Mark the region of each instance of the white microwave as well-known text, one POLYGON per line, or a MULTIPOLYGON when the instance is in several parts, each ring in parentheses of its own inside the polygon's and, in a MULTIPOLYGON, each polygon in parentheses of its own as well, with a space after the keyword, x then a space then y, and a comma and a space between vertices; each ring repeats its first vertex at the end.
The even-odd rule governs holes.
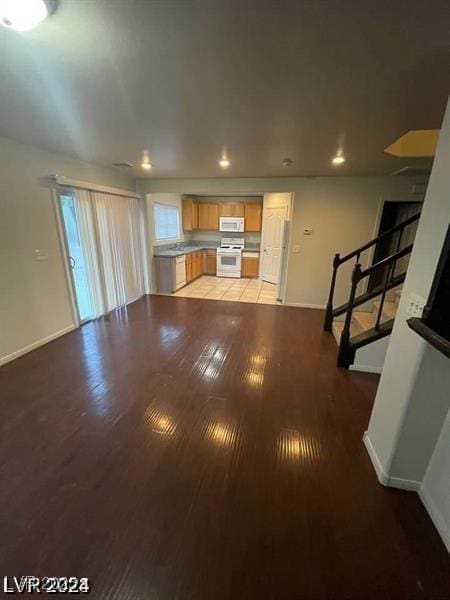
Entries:
POLYGON ((220 217, 220 223, 219 227, 221 232, 244 232, 244 217, 220 217))

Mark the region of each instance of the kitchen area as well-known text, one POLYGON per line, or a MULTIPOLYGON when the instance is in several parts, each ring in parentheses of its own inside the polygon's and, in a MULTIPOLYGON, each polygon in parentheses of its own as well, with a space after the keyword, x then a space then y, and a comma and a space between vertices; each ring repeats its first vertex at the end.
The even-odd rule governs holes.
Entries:
MULTIPOLYGON (((185 297, 270 304, 277 304, 277 282, 264 281, 262 276, 261 245, 263 230, 263 196, 243 196, 223 197, 192 195, 183 195, 178 206, 179 234, 175 243, 160 243, 153 247, 153 271, 156 293, 185 297)), ((164 219, 173 221, 170 226, 175 232, 177 215, 173 207, 160 219, 155 208, 155 218, 164 225, 164 219)))

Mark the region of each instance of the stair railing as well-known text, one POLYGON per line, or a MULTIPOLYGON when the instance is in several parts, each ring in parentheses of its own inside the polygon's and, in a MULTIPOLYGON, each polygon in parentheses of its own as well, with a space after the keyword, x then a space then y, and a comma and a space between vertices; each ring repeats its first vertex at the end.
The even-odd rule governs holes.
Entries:
MULTIPOLYGON (((396 252, 399 252, 403 233, 407 226, 417 221, 420 217, 420 212, 383 233, 355 250, 342 257, 338 253, 334 256, 331 282, 324 323, 324 331, 331 331, 334 317, 338 316, 347 311, 347 303, 337 308, 333 307, 335 287, 339 268, 345 263, 354 258, 355 264, 360 266, 360 257, 363 252, 385 239, 399 232, 396 245, 396 252)), ((361 296, 357 303, 360 304, 378 295, 380 291, 374 290, 374 293, 368 293, 364 296, 361 296)), ((395 265, 388 275, 390 280, 394 281, 395 265)), ((381 261, 372 266, 375 267, 384 262, 381 261)), ((402 282, 400 280, 394 285, 397 285, 402 282)))
MULTIPOLYGON (((381 295, 380 304, 374 329, 378 333, 377 340, 390 333, 390 329, 382 330, 382 326, 381 319, 387 291, 398 284, 398 278, 394 278, 395 268, 398 260, 410 254, 413 248, 412 243, 401 250, 371 266, 363 270, 360 264, 356 263, 353 269, 349 299, 346 305, 346 316, 340 340, 338 359, 338 366, 348 368, 354 361, 356 349, 360 346, 351 340, 350 335, 350 331, 354 308, 360 303, 359 298, 368 296, 367 294, 357 298, 357 289, 359 284, 364 278, 368 277, 376 270, 382 268, 386 268, 386 273, 382 289, 376 291, 376 295, 381 295)), ((402 273, 402 277, 404 281, 405 273, 402 273)))

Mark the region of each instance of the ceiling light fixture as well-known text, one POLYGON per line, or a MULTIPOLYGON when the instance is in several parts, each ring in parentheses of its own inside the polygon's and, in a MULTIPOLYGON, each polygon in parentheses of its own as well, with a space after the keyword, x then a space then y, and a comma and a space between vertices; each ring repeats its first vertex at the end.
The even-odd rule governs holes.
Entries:
POLYGON ((149 156, 148 150, 144 150, 143 153, 142 158, 141 167, 146 170, 150 170, 152 167, 152 165, 150 161, 149 156))
POLYGON ((222 158, 219 162, 220 167, 224 169, 228 168, 230 165, 230 161, 226 158, 222 158))
POLYGON ((332 164, 336 166, 338 166, 344 163, 345 161, 345 157, 342 155, 336 155, 332 160, 332 164))
POLYGON ((0 24, 6 27, 19 31, 26 31, 35 27, 47 17, 55 11, 57 6, 57 0, 0 0, 0 24))

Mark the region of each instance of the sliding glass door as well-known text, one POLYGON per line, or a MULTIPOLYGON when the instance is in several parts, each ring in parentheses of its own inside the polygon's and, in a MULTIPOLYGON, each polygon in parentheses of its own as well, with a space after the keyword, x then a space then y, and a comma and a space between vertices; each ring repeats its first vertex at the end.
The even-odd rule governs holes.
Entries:
POLYGON ((97 318, 113 310, 136 300, 144 294, 142 215, 138 198, 115 195, 84 189, 66 189, 59 189, 59 200, 61 220, 65 234, 66 251, 80 323, 97 318))
POLYGON ((78 311, 79 320, 81 324, 95 317, 92 305, 92 292, 91 292, 80 230, 74 198, 71 192, 63 192, 59 195, 60 200, 61 214, 66 237, 68 255, 78 311))

